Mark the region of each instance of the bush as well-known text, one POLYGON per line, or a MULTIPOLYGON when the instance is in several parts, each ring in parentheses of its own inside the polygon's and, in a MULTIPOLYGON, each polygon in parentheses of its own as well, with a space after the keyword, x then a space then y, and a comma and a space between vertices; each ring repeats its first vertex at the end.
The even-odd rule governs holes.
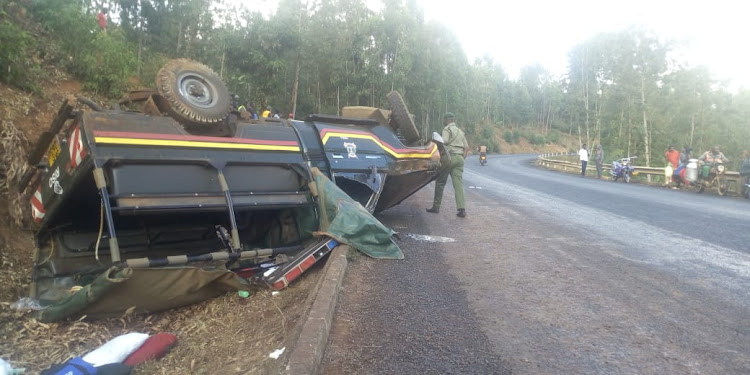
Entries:
POLYGON ((135 74, 138 61, 130 47, 121 34, 111 33, 98 33, 88 48, 80 54, 79 60, 74 63, 86 89, 112 97, 120 96, 126 88, 127 80, 135 74))
POLYGON ((40 68, 38 64, 30 57, 30 51, 35 48, 35 41, 28 33, 8 21, 2 20, 0 23, 0 38, 3 42, 0 45, 0 67, 4 67, 0 72, 0 80, 10 85, 26 90, 36 91, 38 89, 34 77, 38 76, 40 68))
POLYGON ((60 58, 60 62, 71 73, 81 80, 85 89, 112 97, 118 96, 125 90, 127 81, 136 72, 137 60, 133 52, 135 49, 129 46, 124 35, 116 29, 112 28, 103 33, 99 28, 93 15, 82 13, 79 2, 69 0, 35 2, 32 11, 35 16, 54 36, 59 36, 58 41, 64 54, 60 58))
POLYGON ((543 145, 547 143, 546 139, 543 135, 537 134, 533 134, 529 140, 530 143, 534 145, 543 145))
POLYGON ((548 143, 558 143, 560 139, 560 135, 559 131, 555 130, 550 130, 552 131, 549 131, 546 137, 548 143))
POLYGON ((520 138, 520 133, 517 131, 510 131, 506 130, 503 134, 503 137, 506 142, 510 144, 516 144, 519 142, 520 138))

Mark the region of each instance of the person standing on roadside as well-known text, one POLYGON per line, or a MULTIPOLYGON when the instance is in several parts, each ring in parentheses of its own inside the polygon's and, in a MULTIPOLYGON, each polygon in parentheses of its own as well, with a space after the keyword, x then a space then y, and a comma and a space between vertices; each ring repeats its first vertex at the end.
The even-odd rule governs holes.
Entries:
POLYGON ((665 168, 665 186, 668 186, 672 184, 674 171, 678 169, 680 162, 680 152, 676 150, 674 146, 669 145, 668 150, 665 154, 665 158, 667 161, 667 165, 665 168))
POLYGON ((597 179, 601 179, 602 178, 602 174, 604 155, 603 150, 601 144, 597 144, 595 151, 594 157, 596 166, 597 175, 597 179))
POLYGON ((450 175, 455 193, 457 216, 462 218, 466 217, 465 202, 465 198, 462 173, 463 174, 464 161, 469 152, 469 146, 464 133, 455 123, 455 117, 453 113, 448 112, 443 115, 444 128, 442 132, 442 137, 449 154, 441 156, 441 164, 447 164, 448 167, 442 169, 436 180, 433 204, 431 208, 426 209, 427 212, 434 213, 439 213, 444 189, 449 175, 450 175))
MULTIPOLYGON (((742 154, 742 160, 739 173, 741 177, 741 181, 746 185, 750 180, 750 150, 744 150, 742 154)), ((748 193, 744 185, 742 190, 743 196, 748 197, 748 193)))
POLYGON ((107 26, 107 16, 106 18, 107 9, 105 8, 100 8, 100 9, 96 16, 97 20, 97 22, 99 25, 101 30, 106 32, 107 26))
POLYGON ((686 167, 689 162, 691 155, 692 148, 686 145, 682 153, 680 153, 679 160, 679 164, 677 168, 673 174, 673 180, 677 182, 677 187, 681 184, 689 185, 690 183, 686 178, 686 167), (676 180, 674 176, 678 176, 676 180))
POLYGON ((585 177, 585 176, 587 165, 589 158, 589 152, 587 148, 587 144, 583 144, 581 149, 580 149, 578 153, 580 162, 581 162, 581 176, 585 177))

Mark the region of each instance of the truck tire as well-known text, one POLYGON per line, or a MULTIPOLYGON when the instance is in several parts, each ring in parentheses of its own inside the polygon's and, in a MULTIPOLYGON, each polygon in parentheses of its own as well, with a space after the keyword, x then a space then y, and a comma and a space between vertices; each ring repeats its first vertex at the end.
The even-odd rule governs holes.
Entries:
POLYGON ((386 95, 391 109, 391 115, 390 126, 396 130, 400 130, 402 135, 408 144, 413 144, 420 140, 420 136, 413 119, 409 113, 402 97, 397 91, 392 91, 386 95))
POLYGON ((195 128, 200 127, 206 127, 222 122, 227 116, 231 109, 231 99, 230 94, 226 86, 219 76, 208 67, 195 61, 187 59, 176 59, 170 61, 161 68, 156 77, 156 83, 157 91, 168 103, 166 110, 172 118, 181 123, 195 128))

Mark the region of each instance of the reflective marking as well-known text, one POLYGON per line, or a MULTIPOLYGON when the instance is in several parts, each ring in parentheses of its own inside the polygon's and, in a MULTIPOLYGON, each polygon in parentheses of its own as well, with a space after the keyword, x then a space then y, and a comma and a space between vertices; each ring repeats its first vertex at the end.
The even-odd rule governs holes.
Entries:
POLYGON ((456 242, 456 240, 452 238, 446 237, 436 236, 424 235, 409 233, 405 235, 407 238, 411 238, 421 242, 440 243, 445 243, 456 242))

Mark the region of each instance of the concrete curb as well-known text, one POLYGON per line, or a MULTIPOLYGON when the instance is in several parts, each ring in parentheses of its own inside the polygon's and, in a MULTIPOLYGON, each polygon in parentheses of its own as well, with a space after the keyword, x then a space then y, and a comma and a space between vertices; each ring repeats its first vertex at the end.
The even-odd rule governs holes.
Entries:
POLYGON ((318 292, 302 327, 298 340, 290 353, 286 368, 286 374, 295 375, 314 375, 318 373, 320 364, 326 347, 331 326, 336 307, 339 291, 341 287, 348 263, 346 256, 349 250, 349 246, 343 244, 336 247, 330 255, 324 270, 324 274, 318 292))

